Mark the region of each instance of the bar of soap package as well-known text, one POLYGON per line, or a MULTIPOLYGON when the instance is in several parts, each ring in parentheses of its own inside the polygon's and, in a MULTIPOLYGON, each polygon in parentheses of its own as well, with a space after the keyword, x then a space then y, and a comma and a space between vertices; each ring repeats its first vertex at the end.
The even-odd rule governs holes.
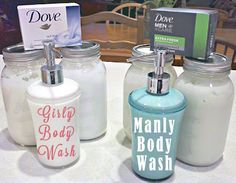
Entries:
POLYGON ((168 50, 174 54, 181 55, 198 59, 205 59, 214 51, 215 33, 217 24, 218 14, 217 10, 203 10, 195 9, 173 8, 158 8, 151 10, 150 33, 150 41, 152 51, 156 47, 163 48, 168 50))
POLYGON ((53 40, 57 47, 73 46, 77 45, 81 45, 81 33, 80 10, 80 6, 75 3, 59 3, 55 4, 48 4, 26 5, 17 6, 22 36, 25 50, 42 49, 43 47, 42 40, 53 40))

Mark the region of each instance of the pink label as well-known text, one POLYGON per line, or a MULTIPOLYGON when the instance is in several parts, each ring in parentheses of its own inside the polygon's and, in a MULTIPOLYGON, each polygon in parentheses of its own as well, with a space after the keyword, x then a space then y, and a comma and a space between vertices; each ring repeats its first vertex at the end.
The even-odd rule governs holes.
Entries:
POLYGON ((76 151, 75 147, 76 147, 77 140, 73 140, 79 137, 71 138, 76 135, 75 128, 74 124, 72 122, 75 115, 76 111, 75 107, 69 106, 60 107, 56 108, 49 105, 37 109, 37 114, 43 122, 38 128, 37 132, 39 136, 39 140, 37 150, 39 156, 46 156, 47 160, 54 160, 55 158, 76 157, 76 151))

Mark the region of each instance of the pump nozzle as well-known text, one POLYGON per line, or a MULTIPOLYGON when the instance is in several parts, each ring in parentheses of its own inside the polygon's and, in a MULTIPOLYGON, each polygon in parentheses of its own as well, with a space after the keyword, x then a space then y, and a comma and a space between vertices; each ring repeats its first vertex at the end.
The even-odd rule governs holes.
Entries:
POLYGON ((44 50, 44 54, 47 61, 47 64, 48 68, 53 68, 55 65, 55 54, 53 50, 55 47, 55 43, 49 40, 45 40, 47 41, 43 41, 44 50))
POLYGON ((62 66, 60 65, 55 64, 55 53, 54 48, 55 50, 55 45, 53 41, 49 40, 45 40, 47 41, 43 41, 45 58, 46 58, 47 64, 41 67, 42 79, 43 83, 50 85, 53 85, 63 83, 63 79, 62 66))
POLYGON ((165 61, 166 51, 164 50, 159 50, 155 49, 154 53, 156 54, 155 61, 154 60, 155 73, 157 76, 161 76, 164 72, 165 61))
POLYGON ((148 74, 148 79, 147 92, 154 94, 160 95, 167 94, 169 91, 169 82, 170 76, 169 74, 164 72, 165 60, 167 52, 166 50, 162 50, 154 49, 154 54, 156 55, 154 63, 155 71, 148 74))

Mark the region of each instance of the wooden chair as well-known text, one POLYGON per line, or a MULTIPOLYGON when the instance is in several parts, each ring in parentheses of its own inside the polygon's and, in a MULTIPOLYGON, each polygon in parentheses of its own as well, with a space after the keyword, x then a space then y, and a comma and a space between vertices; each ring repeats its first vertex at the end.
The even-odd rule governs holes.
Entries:
POLYGON ((222 39, 218 38, 215 41, 215 52, 217 52, 225 55, 232 60, 232 69, 235 70, 236 70, 236 44, 230 43, 222 39))
POLYGON ((218 21, 217 28, 223 28, 223 26, 224 22, 225 22, 227 21, 229 17, 229 13, 227 11, 220 9, 214 8, 204 7, 188 6, 188 8, 198 9, 213 10, 217 10, 218 12, 218 21))
POLYGON ((106 11, 104 12, 100 12, 89 16, 81 17, 81 25, 83 26, 89 24, 96 23, 100 23, 102 22, 107 28, 114 25, 106 25, 105 21, 110 20, 108 21, 118 22, 124 25, 131 27, 138 29, 137 30, 136 42, 132 42, 127 40, 118 40, 120 41, 108 40, 109 41, 104 40, 92 39, 92 41, 94 41, 100 44, 102 49, 102 59, 108 61, 124 61, 130 56, 131 50, 134 46, 138 44, 142 44, 144 39, 143 33, 144 31, 144 19, 142 16, 138 16, 137 19, 131 18, 120 14, 115 12, 110 12, 106 11), (120 52, 116 53, 113 51, 116 49, 124 49, 128 50, 128 55, 127 52, 123 55, 121 54, 124 52, 120 52), (112 56, 112 58, 109 57, 112 56))
POLYGON ((145 5, 143 5, 139 3, 126 3, 124 4, 120 4, 122 5, 118 6, 111 11, 114 12, 119 13, 126 16, 127 16, 131 18, 133 18, 137 19, 139 10, 144 10, 140 13, 142 13, 141 16, 144 16, 146 12, 147 8, 147 6, 145 5), (134 8, 135 12, 134 17, 131 17, 131 12, 134 8), (128 10, 128 14, 126 14, 128 15, 124 14, 124 10, 126 9, 128 10))
POLYGON ((184 63, 183 56, 178 55, 174 55, 174 61, 172 65, 175 66, 183 66, 183 61, 184 63))

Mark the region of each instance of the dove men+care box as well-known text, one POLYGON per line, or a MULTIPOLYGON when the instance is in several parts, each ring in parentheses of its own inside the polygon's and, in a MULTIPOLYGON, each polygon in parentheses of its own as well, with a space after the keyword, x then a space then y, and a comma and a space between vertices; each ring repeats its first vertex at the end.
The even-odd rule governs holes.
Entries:
POLYGON ((183 8, 158 8, 151 10, 150 33, 150 39, 151 49, 158 48, 166 49, 175 54, 194 58, 199 59, 205 59, 214 51, 215 34, 217 23, 218 16, 218 12, 214 10, 187 9, 183 8))
POLYGON ((57 47, 73 46, 81 44, 81 33, 80 6, 75 3, 60 3, 56 4, 48 4, 26 5, 17 6, 22 36, 25 50, 42 49, 43 47, 42 40, 53 40, 57 47))

